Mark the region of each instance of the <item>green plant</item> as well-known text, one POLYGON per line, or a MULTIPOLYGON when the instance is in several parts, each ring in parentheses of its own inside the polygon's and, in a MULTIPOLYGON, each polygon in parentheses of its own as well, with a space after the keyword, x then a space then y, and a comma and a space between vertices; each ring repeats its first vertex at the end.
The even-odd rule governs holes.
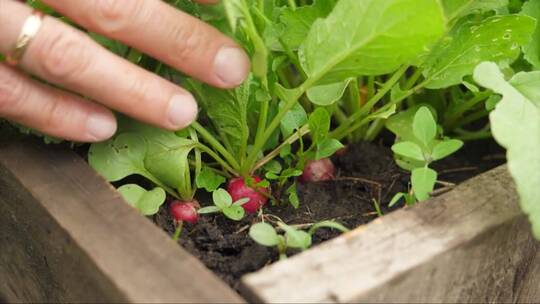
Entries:
POLYGON ((210 206, 199 209, 197 213, 202 214, 221 213, 228 218, 235 221, 239 221, 244 218, 245 214, 244 208, 241 207, 249 201, 249 198, 243 198, 234 202, 230 194, 226 190, 222 189, 218 189, 213 192, 213 200, 214 206, 210 206))
POLYGON ((388 205, 392 206, 397 203, 403 197, 409 206, 418 201, 423 201, 428 199, 436 184, 438 175, 436 171, 429 167, 431 163, 445 158, 459 150, 463 145, 463 141, 446 138, 442 138, 440 130, 431 111, 428 107, 423 106, 418 108, 413 108, 393 117, 388 123, 389 127, 399 137, 399 142, 393 145, 392 149, 397 156, 396 162, 404 169, 411 171, 411 181, 412 187, 410 193, 397 193, 388 205), (411 114, 415 115, 410 123, 411 114))
POLYGON ((284 234, 279 234, 273 226, 267 223, 259 223, 255 224, 250 227, 249 235, 254 241, 263 246, 270 247, 276 247, 282 260, 286 258, 287 249, 294 249, 305 250, 312 246, 312 237, 318 229, 325 228, 335 229, 342 232, 349 231, 345 226, 333 221, 323 221, 318 223, 313 224, 307 232, 281 222, 276 223, 280 230, 284 232, 284 234))
MULTIPOLYGON (((391 204, 404 197, 409 204, 428 198, 438 176, 429 166, 432 162, 445 157, 460 147, 462 142, 494 137, 508 150, 509 169, 517 184, 523 207, 533 222, 535 234, 540 238, 540 207, 536 185, 540 179, 538 144, 539 98, 535 87, 540 65, 540 3, 533 0, 223 0, 221 5, 210 7, 197 5, 187 0, 166 1, 212 25, 236 39, 250 55, 253 63, 251 76, 241 87, 230 90, 219 90, 188 78, 134 49, 92 33, 93 38, 117 54, 168 79, 179 82, 194 93, 202 108, 199 121, 188 129, 177 133, 158 130, 121 117, 118 135, 109 142, 92 146, 89 157, 90 164, 110 181, 117 181, 134 174, 142 176, 151 182, 150 191, 131 185, 122 188, 123 195, 146 214, 153 213, 163 201, 163 193, 188 202, 198 188, 213 192, 226 181, 240 177, 247 181, 259 176, 267 178, 262 184, 269 186, 271 181, 279 194, 283 186, 292 206, 299 205, 296 180, 308 162, 327 158, 342 147, 342 143, 375 139, 385 127, 398 136, 394 149, 399 164, 412 172, 412 188, 409 193, 396 195, 391 204)), ((41 6, 40 2, 31 0, 32 5, 41 6)))

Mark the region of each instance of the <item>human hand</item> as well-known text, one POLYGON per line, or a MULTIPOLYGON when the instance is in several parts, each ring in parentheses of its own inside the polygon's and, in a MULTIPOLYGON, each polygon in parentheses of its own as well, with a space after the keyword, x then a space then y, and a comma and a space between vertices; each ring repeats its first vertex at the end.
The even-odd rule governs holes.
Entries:
MULTIPOLYGON (((116 121, 111 109, 121 112, 136 119, 167 129, 176 130, 188 126, 197 116, 197 106, 195 100, 189 92, 111 53, 80 31, 54 18, 46 16, 34 37, 28 44, 16 68, 0 62, 0 116, 38 130, 49 135, 75 141, 92 142, 106 140, 116 132, 116 121), (25 75, 21 70, 62 88, 58 89, 41 83, 25 75)), ((89 30, 110 37, 144 52, 198 79, 220 88, 230 88, 241 84, 249 72, 249 59, 242 49, 234 42, 203 22, 170 6, 161 0, 44 0, 42 1, 89 30)), ((32 14, 32 8, 14 0, 0 0, 0 53, 6 55, 12 52, 26 21, 32 14)), ((216 0, 199 0, 198 3, 212 3, 216 0)), ((34 14, 33 21, 39 20, 34 14)))

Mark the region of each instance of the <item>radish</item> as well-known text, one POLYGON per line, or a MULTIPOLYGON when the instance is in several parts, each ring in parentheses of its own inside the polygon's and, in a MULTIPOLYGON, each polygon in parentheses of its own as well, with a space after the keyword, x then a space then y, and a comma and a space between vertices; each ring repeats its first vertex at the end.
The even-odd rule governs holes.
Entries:
POLYGON ((327 158, 317 160, 311 160, 307 162, 305 166, 301 178, 300 176, 300 181, 305 183, 312 182, 318 182, 332 180, 335 178, 335 167, 331 160, 327 158))
POLYGON ((180 222, 187 222, 193 224, 197 224, 199 217, 197 210, 200 205, 196 200, 189 201, 191 202, 173 201, 170 205, 170 212, 175 221, 180 222))
MULTIPOLYGON (((233 201, 237 201, 241 199, 248 198, 249 200, 248 202, 242 205, 242 206, 247 213, 255 213, 263 206, 267 203, 268 199, 268 195, 269 189, 262 187, 257 187, 257 189, 253 189, 246 184, 243 178, 239 177, 233 179, 229 182, 227 190, 231 196, 233 201)), ((255 184, 261 183, 262 179, 254 175, 252 178, 255 184)))

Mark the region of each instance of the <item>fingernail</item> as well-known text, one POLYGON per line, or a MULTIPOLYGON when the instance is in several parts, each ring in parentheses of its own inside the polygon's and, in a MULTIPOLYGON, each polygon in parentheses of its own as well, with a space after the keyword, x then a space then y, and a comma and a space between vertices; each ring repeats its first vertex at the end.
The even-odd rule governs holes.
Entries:
POLYGON ((173 96, 170 101, 168 109, 168 120, 172 127, 177 129, 181 129, 187 126, 195 120, 197 116, 198 108, 197 103, 191 95, 187 94, 179 94, 173 96))
POLYGON ((101 141, 106 140, 114 135, 116 131, 117 127, 116 121, 112 115, 108 115, 99 113, 94 113, 89 116, 86 124, 87 132, 91 140, 96 141, 101 141))
POLYGON ((236 86, 241 84, 246 78, 249 72, 250 66, 249 59, 246 54, 242 49, 235 47, 223 46, 217 54, 214 60, 214 71, 220 80, 227 86, 236 86))

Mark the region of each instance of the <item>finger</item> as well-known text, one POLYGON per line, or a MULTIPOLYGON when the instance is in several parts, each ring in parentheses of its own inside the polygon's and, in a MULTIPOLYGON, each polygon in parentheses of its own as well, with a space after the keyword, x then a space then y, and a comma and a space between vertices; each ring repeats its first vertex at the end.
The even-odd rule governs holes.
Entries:
POLYGON ((103 141, 113 136, 116 130, 116 121, 114 116, 109 110, 66 92, 48 87, 31 79, 19 72, 0 63, 0 116, 40 131, 48 135, 73 141, 88 142, 103 141))
POLYGON ((209 25, 187 14, 176 9, 160 0, 95 0, 83 1, 43 0, 48 4, 90 30, 110 37, 132 46, 192 76, 215 86, 228 88, 236 86, 243 82, 249 73, 249 59, 243 50, 233 41, 209 25))
MULTIPOLYGON (((130 63, 104 49, 81 32, 51 17, 46 17, 40 30, 29 45, 20 63, 22 68, 43 79, 96 100, 110 108, 117 110, 135 118, 165 128, 175 130, 185 127, 195 119, 197 114, 197 106, 192 96, 186 91, 169 82, 130 63)), ((13 42, 3 38, 5 32, 19 32, 24 21, 31 12, 29 8, 16 2, 1 0, 5 5, 0 12, 0 18, 3 22, 0 32, 0 52, 5 52, 13 42)))

